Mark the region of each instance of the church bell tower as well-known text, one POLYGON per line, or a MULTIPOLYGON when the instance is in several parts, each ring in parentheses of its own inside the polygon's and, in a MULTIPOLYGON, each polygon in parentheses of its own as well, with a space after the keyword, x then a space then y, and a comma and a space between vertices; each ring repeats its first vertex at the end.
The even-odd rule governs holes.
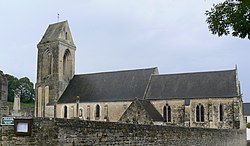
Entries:
POLYGON ((55 104, 62 94, 70 81, 74 75, 75 71, 75 53, 76 49, 73 40, 67 20, 62 22, 59 22, 54 24, 50 24, 41 40, 37 46, 38 50, 37 69, 36 95, 35 117, 54 117, 54 111, 56 111, 55 104))

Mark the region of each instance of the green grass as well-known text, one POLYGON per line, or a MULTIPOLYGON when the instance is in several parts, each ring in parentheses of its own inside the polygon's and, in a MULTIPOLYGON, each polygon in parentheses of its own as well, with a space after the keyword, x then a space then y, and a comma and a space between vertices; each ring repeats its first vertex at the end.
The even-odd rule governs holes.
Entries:
MULTIPOLYGON (((34 101, 33 103, 21 103, 21 109, 34 109, 35 105, 34 101)), ((9 109, 13 109, 13 102, 8 102, 7 104, 9 108, 9 109)))

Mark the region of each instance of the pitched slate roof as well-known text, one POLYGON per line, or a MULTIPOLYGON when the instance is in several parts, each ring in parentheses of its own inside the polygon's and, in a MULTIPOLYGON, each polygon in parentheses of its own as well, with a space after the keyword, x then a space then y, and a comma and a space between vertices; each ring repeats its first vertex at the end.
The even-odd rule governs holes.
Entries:
POLYGON ((39 43, 40 44, 44 43, 51 42, 58 40, 66 41, 72 45, 74 45, 74 44, 71 34, 69 26, 67 21, 63 21, 61 22, 60 22, 52 24, 49 25, 43 37, 39 43), (66 38, 66 31, 67 33, 67 41, 66 38))
POLYGON ((243 103, 243 112, 244 116, 250 116, 250 103, 243 103))
POLYGON ((152 75, 147 92, 144 99, 159 99, 182 98, 195 98, 218 97, 232 97, 237 96, 236 77, 236 70, 228 70, 226 71, 203 72, 193 73, 176 74, 162 75, 152 75))
POLYGON ((141 99, 137 100, 139 104, 143 105, 142 106, 150 116, 151 117, 153 121, 164 121, 163 117, 161 115, 151 103, 149 100, 139 100, 141 99))
POLYGON ((60 98, 58 103, 76 103, 76 96, 80 96, 80 102, 98 102, 117 101, 121 101, 134 100, 136 96, 138 98, 142 98, 144 94, 147 85, 152 74, 157 73, 157 68, 151 68, 147 69, 143 69, 123 71, 111 72, 99 73, 91 74, 75 75, 69 84, 60 98))

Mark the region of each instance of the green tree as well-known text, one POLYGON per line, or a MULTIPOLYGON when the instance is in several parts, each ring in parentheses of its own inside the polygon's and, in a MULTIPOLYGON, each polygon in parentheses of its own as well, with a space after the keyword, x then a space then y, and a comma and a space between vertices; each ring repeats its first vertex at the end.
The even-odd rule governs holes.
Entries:
POLYGON ((13 102, 14 100, 14 94, 16 89, 19 89, 21 92, 20 98, 21 102, 26 103, 34 102, 33 97, 34 99, 35 93, 33 83, 26 77, 24 77, 19 79, 11 75, 6 74, 6 77, 8 81, 8 101, 13 102))
POLYGON ((11 75, 5 74, 7 75, 5 75, 8 81, 8 101, 13 102, 14 100, 14 93, 15 89, 17 89, 18 88, 20 84, 19 83, 18 78, 15 77, 11 75))
POLYGON ((231 34, 233 36, 241 38, 246 38, 250 39, 250 0, 227 0, 222 3, 216 4, 217 5, 214 4, 210 11, 206 11, 205 14, 209 17, 207 17, 206 21, 208 24, 209 30, 213 33, 211 34, 216 34, 219 36, 231 34))
POLYGON ((246 127, 249 128, 250 128, 250 123, 247 123, 246 127))
POLYGON ((28 79, 30 78, 24 77, 20 79, 19 80, 19 84, 20 84, 18 88, 21 90, 21 94, 20 98, 21 102, 28 103, 32 102, 35 95, 35 92, 33 87, 34 87, 33 83, 28 79))

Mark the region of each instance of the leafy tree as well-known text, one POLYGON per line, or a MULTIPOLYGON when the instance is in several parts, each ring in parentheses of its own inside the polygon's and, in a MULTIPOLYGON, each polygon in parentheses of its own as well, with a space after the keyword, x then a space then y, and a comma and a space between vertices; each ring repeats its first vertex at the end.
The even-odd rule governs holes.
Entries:
POLYGON ((6 74, 6 77, 8 81, 8 101, 13 102, 15 94, 14 94, 16 89, 19 89, 21 92, 20 98, 21 102, 27 103, 34 102, 33 97, 34 99, 35 93, 33 86, 33 83, 26 77, 21 78, 19 79, 11 75, 6 74))
POLYGON ((222 3, 217 4, 212 6, 214 7, 209 11, 204 12, 208 16, 206 20, 208 24, 209 29, 212 33, 213 34, 217 34, 218 36, 227 35, 231 33, 231 35, 236 37, 243 38, 248 37, 246 38, 250 39, 250 0, 227 0, 222 3))
POLYGON ((30 82, 30 80, 26 77, 22 77, 24 78, 19 79, 19 84, 20 84, 18 88, 19 89, 21 90, 21 94, 20 98, 21 102, 28 103, 32 102, 35 95, 35 92, 33 86, 34 86, 32 82, 30 82))
POLYGON ((13 102, 14 100, 14 94, 15 88, 16 90, 19 86, 19 83, 18 78, 15 77, 11 75, 5 74, 7 75, 5 75, 8 81, 8 101, 13 102))
POLYGON ((249 128, 250 128, 250 123, 247 123, 246 127, 249 128))

